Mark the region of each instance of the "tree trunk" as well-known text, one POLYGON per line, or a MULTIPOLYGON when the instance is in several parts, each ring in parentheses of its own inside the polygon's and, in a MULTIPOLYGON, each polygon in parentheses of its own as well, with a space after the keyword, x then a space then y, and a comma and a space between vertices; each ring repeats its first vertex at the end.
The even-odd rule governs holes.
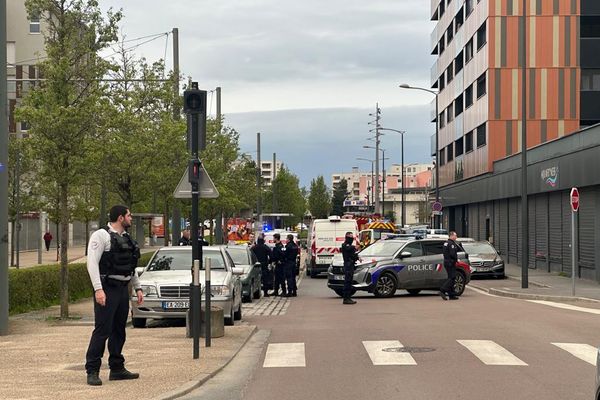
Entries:
POLYGON ((169 202, 165 201, 164 208, 163 220, 164 228, 164 246, 169 246, 169 237, 170 233, 169 226, 169 208, 168 203, 169 202))
POLYGON ((86 217, 85 224, 85 235, 86 239, 85 244, 85 253, 86 257, 88 254, 89 236, 89 218, 86 217))
POLYGON ((68 193, 68 185, 66 182, 62 182, 59 187, 60 227, 61 227, 60 248, 60 299, 61 319, 67 319, 69 316, 69 298, 68 275, 68 248, 69 226, 68 193))

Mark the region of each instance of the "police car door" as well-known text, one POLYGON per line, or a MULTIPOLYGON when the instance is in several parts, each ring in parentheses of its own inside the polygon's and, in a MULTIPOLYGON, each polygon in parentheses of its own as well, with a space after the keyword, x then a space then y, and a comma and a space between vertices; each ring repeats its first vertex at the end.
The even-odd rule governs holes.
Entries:
POLYGON ((426 266, 425 271, 425 280, 424 284, 428 287, 436 288, 447 279, 447 274, 443 266, 443 240, 427 240, 422 243, 424 252, 424 258, 426 266))
POLYGON ((404 267, 398 275, 399 277, 399 281, 398 288, 405 289, 418 288, 422 287, 423 277, 422 269, 424 268, 425 261, 422 247, 420 242, 416 241, 407 244, 400 252, 401 262, 404 267), (407 253, 411 253, 409 257, 407 253), (407 256, 402 256, 403 253, 407 256))

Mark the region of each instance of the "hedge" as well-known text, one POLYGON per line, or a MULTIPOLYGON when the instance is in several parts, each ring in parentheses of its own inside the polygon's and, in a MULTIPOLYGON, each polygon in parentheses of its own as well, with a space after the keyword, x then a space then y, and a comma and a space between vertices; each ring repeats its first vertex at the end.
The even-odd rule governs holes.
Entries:
MULTIPOLYGON (((11 315, 28 312, 60 304, 60 265, 53 264, 29 268, 9 270, 9 311, 11 315)), ((81 263, 69 264, 69 298, 71 302, 90 297, 94 294, 87 270, 86 264, 81 263)), ((139 265, 146 265, 153 253, 142 254, 139 265)))

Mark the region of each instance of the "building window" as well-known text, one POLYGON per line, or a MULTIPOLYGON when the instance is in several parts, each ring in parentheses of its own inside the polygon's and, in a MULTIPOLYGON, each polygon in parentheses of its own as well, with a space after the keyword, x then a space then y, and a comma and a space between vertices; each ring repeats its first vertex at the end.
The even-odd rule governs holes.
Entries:
POLYGON ((464 109, 463 96, 462 94, 458 96, 455 101, 455 116, 459 116, 463 111, 464 109))
POLYGON ((445 70, 441 75, 439 81, 439 87, 440 92, 444 89, 446 85, 445 78, 445 70))
POLYGON ((439 152, 439 160, 440 166, 443 166, 445 163, 445 149, 441 149, 439 152))
POLYGON ((448 107, 447 110, 447 122, 450 123, 454 118, 454 107, 452 102, 448 107))
POLYGON ((477 146, 478 148, 484 146, 486 143, 486 127, 485 123, 484 123, 477 128, 477 146))
POLYGON ((469 108, 473 103, 473 85, 470 85, 466 88, 464 96, 465 100, 464 99, 465 104, 465 108, 469 108))
POLYGON ((477 80, 477 97, 478 99, 486 94, 487 87, 486 78, 486 73, 484 72, 477 80))
POLYGON ((453 65, 454 64, 450 63, 447 69, 447 74, 446 72, 447 78, 447 83, 449 83, 453 80, 454 74, 454 70, 453 65))
POLYGON ((458 31, 463 24, 464 22, 464 8, 461 8, 459 12, 457 14, 455 18, 455 32, 459 32, 458 31))
POLYGON ((444 127, 445 125, 445 111, 442 111, 439 116, 440 125, 439 127, 440 129, 444 127))
POLYGON ((457 157, 461 156, 464 152, 464 142, 463 138, 462 138, 455 140, 455 156, 457 157))
POLYGON ((465 15, 468 17, 472 12, 474 8, 474 5, 473 0, 466 0, 465 3, 465 15))
POLYGON ((453 159, 453 143, 447 146, 447 162, 451 162, 453 159))
POLYGON ((600 91, 600 69, 581 69, 581 91, 600 91))
POLYGON ((596 38, 600 37, 600 16, 583 16, 583 14, 580 18, 580 22, 581 26, 580 28, 581 32, 581 38, 596 38))
POLYGON ((445 48, 445 33, 440 40, 439 45, 439 53, 440 55, 444 52, 445 48))
POLYGON ((455 73, 459 73, 463 68, 464 64, 463 59, 464 55, 462 50, 456 58, 454 63, 455 65, 455 73))
POLYGON ((446 7, 445 1, 441 1, 440 5, 439 9, 440 7, 440 13, 439 11, 440 18, 444 15, 446 7))
POLYGON ((465 152, 468 153, 473 151, 473 131, 469 131, 465 136, 465 152))
POLYGON ((41 33, 40 20, 39 15, 32 15, 29 22, 29 32, 33 34, 37 34, 41 33))
POLYGON ((454 35, 454 24, 452 20, 446 32, 447 41, 448 45, 453 39, 454 35))
POLYGON ((465 47, 465 64, 467 64, 473 57, 474 52, 473 49, 473 38, 471 38, 467 43, 465 47))
POLYGON ((486 23, 485 21, 478 30, 476 35, 477 37, 477 49, 480 50, 486 43, 487 41, 486 32, 487 34, 486 23))

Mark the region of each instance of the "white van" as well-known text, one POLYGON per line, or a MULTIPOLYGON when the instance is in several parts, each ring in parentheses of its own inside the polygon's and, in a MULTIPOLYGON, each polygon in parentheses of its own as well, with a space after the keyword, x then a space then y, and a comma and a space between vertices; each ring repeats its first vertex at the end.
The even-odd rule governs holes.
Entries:
POLYGON ((316 277, 319 273, 326 272, 331 264, 335 254, 340 252, 341 247, 345 239, 346 232, 353 232, 356 244, 358 244, 358 226, 356 220, 352 219, 343 219, 338 216, 331 216, 327 219, 317 219, 312 222, 311 231, 309 238, 310 253, 311 257, 307 259, 307 273, 312 277, 316 277))

